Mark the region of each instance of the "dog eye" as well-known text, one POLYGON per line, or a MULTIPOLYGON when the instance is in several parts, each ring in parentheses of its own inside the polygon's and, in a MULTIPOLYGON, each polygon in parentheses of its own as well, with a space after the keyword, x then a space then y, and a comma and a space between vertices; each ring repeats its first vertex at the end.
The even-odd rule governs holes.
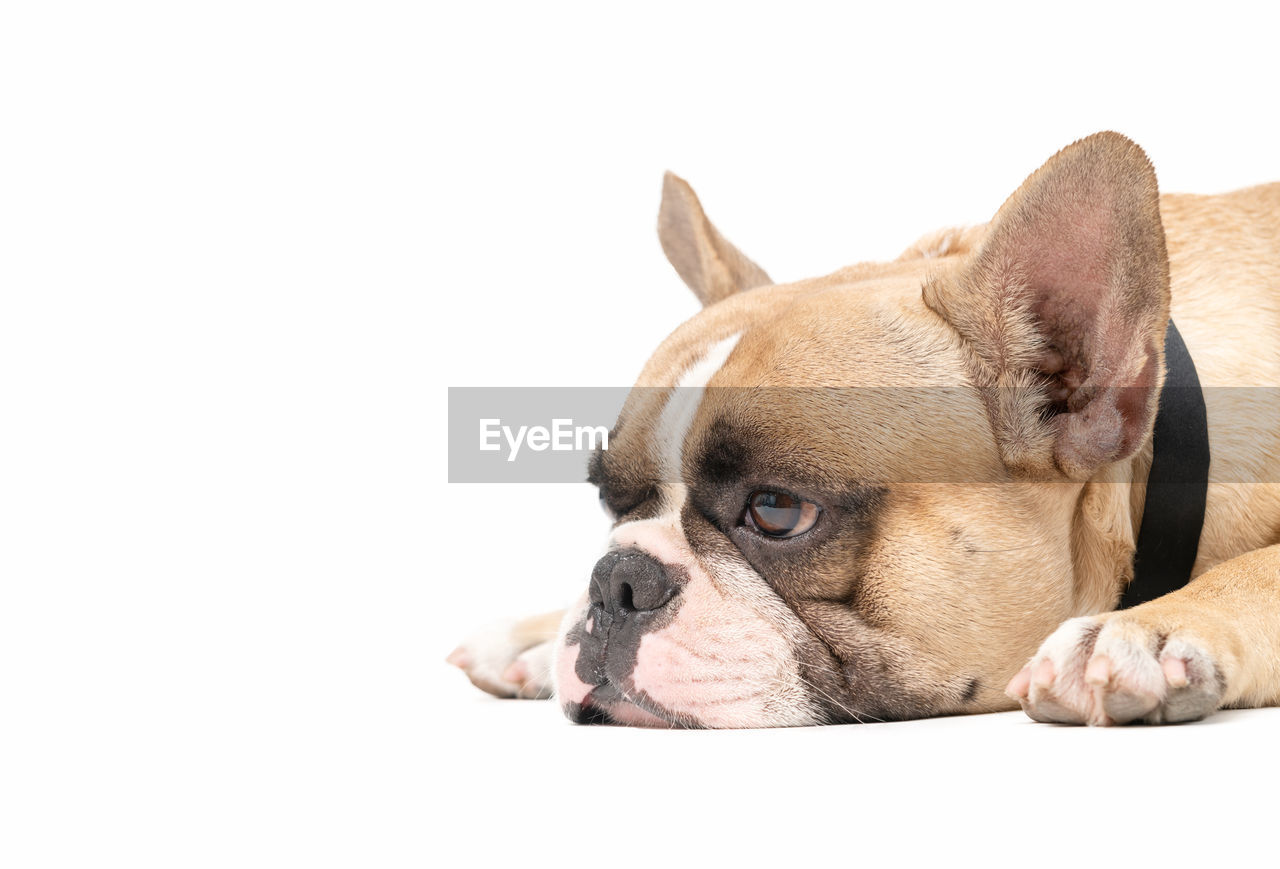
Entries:
POLYGON ((601 486, 599 490, 599 504, 611 521, 616 522, 659 496, 657 490, 652 486, 639 492, 626 489, 611 489, 601 486))
POLYGON ((808 531, 816 524, 820 511, 817 505, 780 492, 758 491, 751 494, 747 504, 746 516, 752 526, 766 536, 778 538, 795 537, 808 531))

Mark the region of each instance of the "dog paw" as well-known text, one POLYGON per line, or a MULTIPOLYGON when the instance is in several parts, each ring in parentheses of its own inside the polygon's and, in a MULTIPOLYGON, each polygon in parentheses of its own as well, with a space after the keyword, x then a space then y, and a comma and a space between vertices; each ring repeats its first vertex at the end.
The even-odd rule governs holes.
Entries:
POLYGON ((1140 617, 1125 612, 1067 620, 1046 640, 1031 661, 1011 680, 1006 693, 1020 702, 1025 712, 1036 721, 1077 724, 1108 725, 1141 721, 1154 724, 1188 721, 1205 717, 1219 707, 1225 690, 1220 668, 1201 643, 1180 631, 1165 633, 1143 623, 1140 617))
POLYGON ((508 621, 491 625, 475 633, 448 655, 446 661, 460 669, 477 688, 500 698, 545 699, 552 697, 552 659, 554 640, 531 634, 521 623, 508 621))

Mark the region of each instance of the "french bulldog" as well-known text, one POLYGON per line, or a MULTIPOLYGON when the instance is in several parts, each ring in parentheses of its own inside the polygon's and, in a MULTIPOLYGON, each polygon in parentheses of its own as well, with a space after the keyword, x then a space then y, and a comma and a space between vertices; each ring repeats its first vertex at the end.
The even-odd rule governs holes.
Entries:
POLYGON ((1271 705, 1280 697, 1280 484, 1280 418, 1266 388, 1280 384, 1280 183, 1212 196, 1161 194, 1145 152, 1123 135, 1105 131, 1066 146, 1029 177, 986 225, 932 232, 893 262, 862 264, 812 279, 779 285, 713 228, 688 183, 665 176, 658 232, 668 260, 705 307, 658 346, 588 472, 615 524, 582 596, 567 610, 478 633, 448 657, 481 688, 499 696, 554 697, 572 721, 668 727, 744 728, 869 721, 1021 709, 1037 721, 1098 725, 1194 721, 1220 708, 1271 705), (1201 527, 1173 533, 1200 535, 1185 585, 1138 606, 1116 609, 1133 576, 1166 363, 1166 333, 1173 319, 1203 385, 1211 463, 1201 527))

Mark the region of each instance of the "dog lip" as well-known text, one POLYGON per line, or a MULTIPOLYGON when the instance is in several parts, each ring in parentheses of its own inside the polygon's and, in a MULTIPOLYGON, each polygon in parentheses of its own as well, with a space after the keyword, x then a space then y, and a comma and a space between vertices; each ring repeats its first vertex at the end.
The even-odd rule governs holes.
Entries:
POLYGON ((564 704, 563 710, 567 717, 575 724, 581 725, 604 724, 614 723, 603 706, 591 701, 591 695, 587 694, 580 702, 569 702, 564 704))
POLYGON ((594 716, 602 716, 610 723, 622 725, 655 726, 664 726, 668 728, 686 728, 692 725, 675 720, 672 715, 643 697, 632 697, 611 682, 607 681, 589 691, 578 705, 588 719, 594 716))

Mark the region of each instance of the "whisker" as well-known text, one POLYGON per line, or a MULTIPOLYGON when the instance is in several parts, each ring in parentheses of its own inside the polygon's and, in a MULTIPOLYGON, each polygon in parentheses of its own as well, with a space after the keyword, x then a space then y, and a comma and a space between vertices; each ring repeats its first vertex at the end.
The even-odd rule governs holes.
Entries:
POLYGON ((654 716, 668 721, 675 726, 684 729, 701 729, 695 718, 684 713, 663 708, 662 714, 655 713, 646 705, 631 697, 624 687, 617 686, 623 700, 654 716))
POLYGON ((864 715, 874 721, 883 723, 883 720, 865 713, 860 713, 836 698, 800 673, 795 673, 796 677, 802 683, 820 695, 843 712, 852 716, 859 723, 866 723, 863 718, 864 715))

